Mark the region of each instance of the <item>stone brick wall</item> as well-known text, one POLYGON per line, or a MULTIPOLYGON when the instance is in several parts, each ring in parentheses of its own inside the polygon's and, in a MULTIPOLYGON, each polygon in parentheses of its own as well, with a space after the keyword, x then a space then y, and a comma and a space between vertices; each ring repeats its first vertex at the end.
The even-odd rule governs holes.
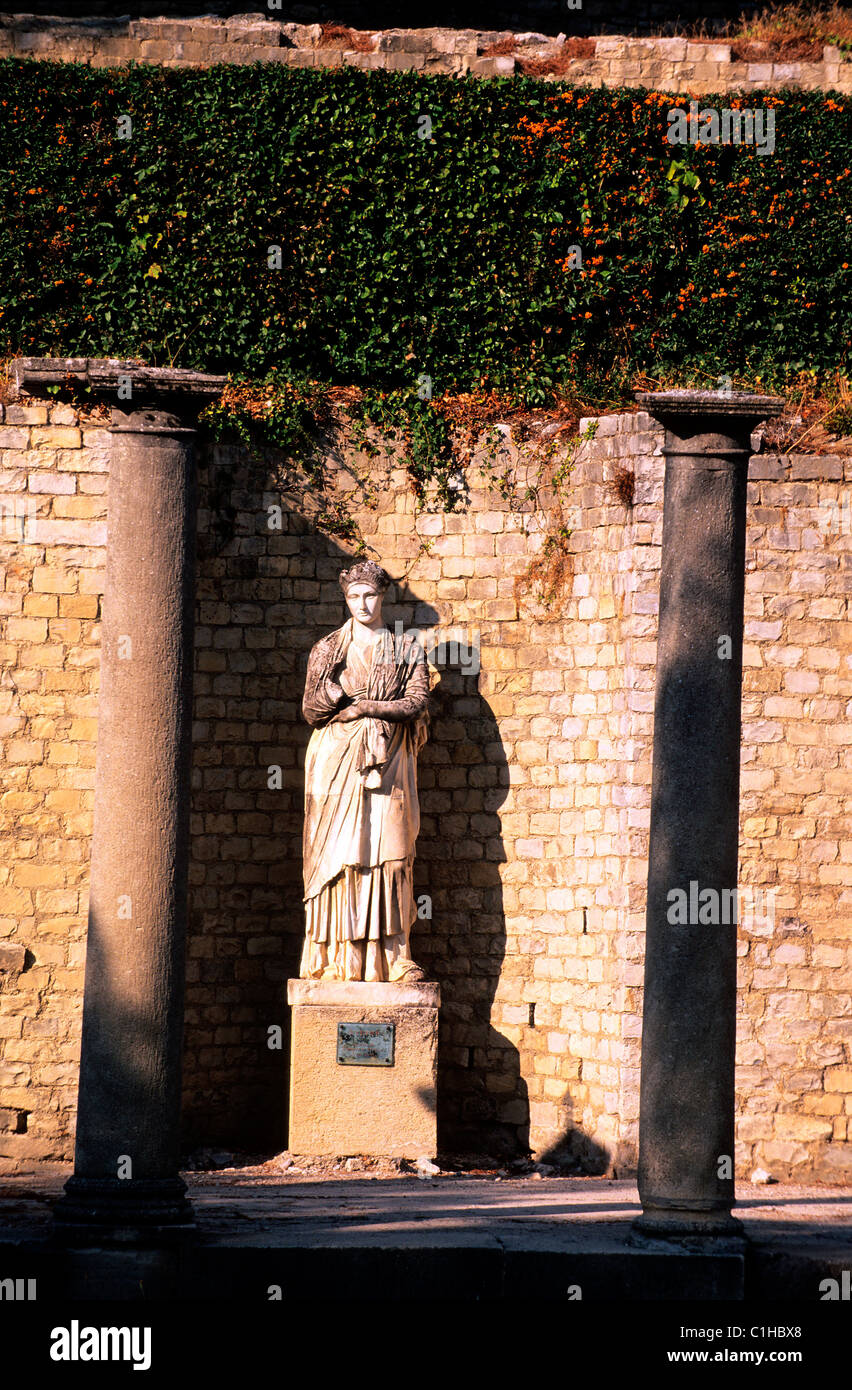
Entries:
POLYGON ((634 86, 698 94, 794 87, 852 92, 852 60, 837 47, 826 44, 818 60, 808 62, 734 61, 731 43, 675 37, 573 36, 471 28, 365 29, 325 31, 323 25, 280 20, 260 13, 225 16, 71 19, 54 16, 0 14, 0 55, 82 62, 110 67, 131 61, 181 67, 219 63, 278 62, 297 67, 353 67, 488 77, 528 72, 541 78, 594 86, 634 86))
MULTIPOLYGON (((445 637, 465 637, 482 666, 477 675, 463 648, 435 654, 434 726, 420 763, 422 826, 415 879, 433 914, 415 927, 415 954, 443 987, 439 1121, 445 1150, 574 1154, 590 1168, 630 1171, 636 1156, 644 909, 663 467, 660 430, 642 413, 605 417, 575 458, 567 510, 570 558, 561 597, 546 607, 527 574, 542 545, 541 515, 524 496, 524 466, 507 431, 503 460, 519 477, 515 494, 503 499, 474 465, 467 508, 456 515, 417 510, 398 461, 353 460, 378 486, 378 510, 364 507, 346 455, 328 460, 372 548, 400 582, 387 617, 445 637), (623 503, 612 482, 619 467, 634 475, 633 505, 623 503)), ((750 466, 740 884, 775 888, 774 925, 759 912, 742 924, 737 1164, 743 1174, 759 1163, 781 1178, 847 1181, 852 1177, 852 982, 850 933, 852 638, 852 459, 755 455, 750 466)), ((185 1091, 185 1144, 279 1147, 285 1142, 286 1052, 267 1048, 269 1025, 286 1023, 285 980, 297 970, 302 928, 300 861, 302 766, 308 731, 298 712, 309 646, 346 617, 336 579, 347 553, 315 530, 305 510, 283 495, 272 459, 253 461, 241 447, 215 445, 202 452, 185 1091)), ((108 438, 101 422, 79 420, 69 405, 8 405, 0 431, 0 765, 0 1164, 7 1170, 70 1155, 80 1015, 97 710, 98 607, 103 577, 108 438)))
POLYGON ((8 406, 0 430, 0 706, 0 1084, 0 1155, 14 1166, 68 1154, 76 1097, 97 718, 99 608, 105 551, 108 439, 103 429, 81 429, 75 411, 63 405, 8 406))

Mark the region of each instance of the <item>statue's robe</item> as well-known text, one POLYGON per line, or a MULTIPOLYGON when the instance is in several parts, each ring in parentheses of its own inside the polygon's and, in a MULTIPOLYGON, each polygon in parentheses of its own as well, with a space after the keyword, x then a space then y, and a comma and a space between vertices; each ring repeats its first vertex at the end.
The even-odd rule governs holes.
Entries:
POLYGON ((428 729, 429 672, 421 645, 412 635, 396 638, 385 628, 370 652, 363 655, 352 641, 353 620, 316 644, 310 654, 302 709, 305 719, 314 726, 306 754, 303 859, 306 935, 300 970, 301 978, 402 979, 413 968, 409 945, 410 928, 417 915, 413 889, 413 862, 420 819, 415 763, 428 729), (341 677, 352 697, 380 702, 382 718, 362 717, 346 722, 330 722, 339 707, 341 677))

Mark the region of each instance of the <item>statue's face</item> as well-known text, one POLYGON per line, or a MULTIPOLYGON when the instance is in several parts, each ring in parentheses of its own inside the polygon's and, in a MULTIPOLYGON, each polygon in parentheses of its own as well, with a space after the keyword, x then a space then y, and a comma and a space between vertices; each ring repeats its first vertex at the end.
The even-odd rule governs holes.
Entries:
POLYGON ((383 594, 367 582, 350 584, 345 591, 345 598, 351 615, 358 622, 368 627, 377 627, 381 621, 383 594))

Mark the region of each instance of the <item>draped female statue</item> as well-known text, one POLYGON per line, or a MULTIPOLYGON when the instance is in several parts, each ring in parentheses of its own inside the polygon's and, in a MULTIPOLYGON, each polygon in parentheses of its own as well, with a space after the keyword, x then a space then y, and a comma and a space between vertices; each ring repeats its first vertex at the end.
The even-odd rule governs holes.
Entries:
POLYGON ((303 853, 306 932, 300 970, 301 978, 378 981, 423 980, 424 974, 411 957, 408 934, 417 914, 413 890, 413 863, 420 820, 415 767, 418 751, 427 738, 429 675, 423 648, 414 634, 394 638, 382 621, 382 601, 391 581, 387 572, 371 561, 363 561, 338 576, 351 617, 342 626, 315 644, 310 653, 302 711, 313 730, 306 753, 303 853))

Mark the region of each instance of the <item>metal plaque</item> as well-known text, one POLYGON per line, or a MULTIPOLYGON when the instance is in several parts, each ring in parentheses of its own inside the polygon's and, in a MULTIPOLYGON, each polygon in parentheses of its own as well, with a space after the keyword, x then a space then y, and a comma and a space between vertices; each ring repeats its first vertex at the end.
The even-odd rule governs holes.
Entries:
POLYGON ((394 1037, 395 1025, 391 1023, 355 1023, 338 1023, 337 1056, 338 1064, 349 1065, 394 1066, 394 1037))

